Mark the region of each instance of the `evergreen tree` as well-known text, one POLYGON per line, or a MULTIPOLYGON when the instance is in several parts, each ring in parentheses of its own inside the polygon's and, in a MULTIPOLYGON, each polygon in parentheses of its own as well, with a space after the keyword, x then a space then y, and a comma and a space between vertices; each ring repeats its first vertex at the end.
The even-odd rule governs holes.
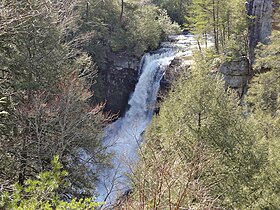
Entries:
POLYGON ((152 0, 153 3, 166 10, 171 19, 181 25, 182 25, 186 22, 185 17, 188 15, 190 7, 191 1, 189 0, 152 0))
POLYGON ((249 111, 249 118, 251 125, 255 127, 255 132, 258 138, 258 148, 264 152, 266 163, 261 172, 256 178, 255 182, 258 188, 252 196, 257 197, 257 201, 252 205, 252 209, 277 209, 280 204, 279 198, 280 196, 279 192, 280 178, 279 180, 280 162, 279 152, 280 144, 280 75, 280 68, 279 70, 280 60, 279 56, 280 50, 279 46, 280 40, 280 32, 275 30, 272 34, 270 43, 266 45, 262 44, 259 47, 256 51, 256 62, 254 66, 254 70, 257 74, 253 79, 248 92, 247 102, 249 111))
POLYGON ((2 78, 0 98, 6 98, 1 105, 1 111, 9 112, 5 116, 1 115, 1 122, 4 126, 1 130, 0 148, 1 152, 0 158, 1 166, 0 182, 2 187, 6 188, 16 181, 22 185, 26 179, 50 168, 52 157, 57 154, 61 155, 63 164, 70 174, 68 178, 73 186, 59 190, 63 193, 80 196, 92 194, 95 189, 96 173, 106 161, 107 157, 101 144, 102 132, 106 119, 100 112, 102 107, 90 108, 86 101, 89 96, 88 87, 88 81, 92 82, 95 71, 90 58, 85 54, 76 49, 77 45, 77 35, 69 33, 70 29, 76 30, 70 26, 76 23, 76 8, 68 5, 68 1, 20 1, 8 0, 1 3, 2 15, 0 25, 1 31, 0 36, 1 74, 2 78), (80 157, 82 148, 88 155, 88 159, 80 157), (91 167, 94 163, 96 168, 91 167))
POLYGON ((14 188, 12 193, 7 192, 1 193, 0 207, 7 209, 19 210, 23 210, 27 209, 32 210, 49 210, 53 209, 60 210, 75 210, 94 209, 102 203, 95 203, 92 198, 86 198, 78 200, 74 199, 68 202, 62 200, 57 193, 58 188, 66 184, 62 181, 65 176, 67 176, 67 172, 62 170, 62 165, 58 161, 58 156, 55 156, 52 162, 54 168, 50 171, 44 172, 37 175, 37 179, 29 179, 25 181, 24 185, 15 184, 14 188))
POLYGON ((243 1, 237 0, 222 1, 218 0, 193 0, 192 2, 190 15, 187 18, 188 22, 186 25, 191 31, 198 36, 197 38, 200 43, 203 37, 207 43, 206 34, 210 34, 214 40, 214 46, 216 54, 225 54, 228 56, 235 56, 246 55, 247 37, 247 20, 245 3, 243 1))
POLYGON ((224 90, 222 81, 207 71, 211 68, 203 58, 199 56, 190 77, 185 80, 180 80, 162 105, 159 116, 155 118, 146 136, 145 150, 142 158, 139 175, 134 179, 138 197, 145 200, 147 206, 153 203, 156 207, 167 209, 170 205, 172 209, 187 208, 196 208, 203 209, 219 207, 243 209, 252 202, 248 200, 254 188, 253 180, 254 175, 258 173, 262 164, 262 156, 257 156, 254 149, 255 141, 255 136, 251 127, 242 115, 242 111, 232 94, 224 90))

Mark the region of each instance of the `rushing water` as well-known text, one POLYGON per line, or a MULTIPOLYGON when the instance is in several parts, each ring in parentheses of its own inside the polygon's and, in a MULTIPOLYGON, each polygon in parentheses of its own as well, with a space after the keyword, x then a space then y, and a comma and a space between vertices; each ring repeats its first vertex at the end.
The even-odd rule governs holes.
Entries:
POLYGON ((106 136, 104 139, 104 145, 108 146, 108 151, 115 154, 112 162, 113 168, 103 171, 103 173, 99 175, 99 180, 97 187, 97 191, 100 195, 97 197, 97 201, 105 201, 107 204, 114 203, 119 196, 124 194, 129 191, 130 187, 129 180, 126 175, 132 172, 137 162, 139 145, 141 144, 142 134, 152 118, 157 97, 158 92, 160 85, 160 81, 164 74, 165 70, 176 56, 191 55, 191 51, 195 41, 192 35, 179 35, 177 36, 171 36, 169 42, 163 42, 160 49, 154 52, 145 54, 142 60, 139 72, 140 78, 129 101, 129 108, 125 115, 114 123, 107 127, 106 132, 106 136))

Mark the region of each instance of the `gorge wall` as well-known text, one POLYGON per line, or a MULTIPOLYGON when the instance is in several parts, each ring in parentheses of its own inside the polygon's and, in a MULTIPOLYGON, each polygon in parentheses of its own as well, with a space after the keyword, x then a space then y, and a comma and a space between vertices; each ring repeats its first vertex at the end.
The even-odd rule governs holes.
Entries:
POLYGON ((140 59, 123 53, 111 53, 113 52, 107 54, 107 61, 104 67, 106 71, 105 78, 105 97, 106 103, 104 111, 113 112, 111 113, 117 114, 121 116, 125 113, 130 95, 134 90, 136 84, 138 80, 138 71, 140 64, 140 59))
MULTIPOLYGON (((251 66, 253 64, 255 48, 259 42, 266 43, 272 31, 273 26, 273 22, 277 21, 272 18, 276 7, 279 6, 279 0, 247 0, 247 11, 248 15, 252 16, 251 22, 249 28, 249 33, 248 40, 249 48, 248 57, 242 57, 229 62, 222 63, 216 70, 224 75, 226 86, 236 89, 241 98, 246 91, 248 82, 252 76, 251 66)), ((121 116, 125 113, 130 95, 133 91, 138 80, 138 70, 141 62, 140 58, 133 57, 123 53, 111 53, 113 52, 107 54, 106 62, 103 67, 102 67, 105 73, 105 93, 104 93, 106 102, 105 111, 109 111, 113 113, 117 113, 121 116)), ((173 68, 180 66, 184 59, 177 58, 172 62, 171 67, 167 72, 161 83, 162 90, 163 89, 171 84, 170 83, 182 68, 173 68)))
POLYGON ((267 38, 271 35, 272 27, 273 4, 273 0, 252 0, 248 2, 247 9, 248 15, 252 16, 251 24, 249 28, 249 46, 252 51, 256 46, 258 42, 266 43, 267 42, 267 38))
POLYGON ((273 15, 275 11, 275 7, 277 7, 279 3, 279 0, 248 0, 246 4, 247 8, 247 14, 252 17, 250 21, 248 38, 248 53, 247 57, 243 57, 237 58, 232 61, 223 63, 219 66, 218 71, 224 75, 225 83, 226 87, 230 87, 236 90, 240 98, 246 93, 249 82, 253 75, 252 66, 254 62, 255 54, 255 49, 258 43, 267 43, 272 32, 273 24, 273 15))

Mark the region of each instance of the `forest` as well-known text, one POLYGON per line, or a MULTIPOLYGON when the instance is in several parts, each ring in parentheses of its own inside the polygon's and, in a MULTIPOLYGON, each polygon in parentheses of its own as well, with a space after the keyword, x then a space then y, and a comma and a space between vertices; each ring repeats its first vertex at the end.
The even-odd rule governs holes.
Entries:
MULTIPOLYGON (((280 207, 280 0, 275 0, 73 0, 0 0, 0 210, 70 210, 99 209, 180 210, 229 209, 276 210, 280 207), (114 185, 105 198, 100 200, 100 177, 104 172, 116 168, 116 145, 107 146, 105 137, 112 132, 107 126, 114 125, 118 129, 120 120, 130 117, 129 110, 140 110, 141 106, 133 108, 133 103, 141 103, 132 99, 141 80, 141 68, 149 69, 148 61, 157 66, 154 70, 163 71, 158 83, 171 75, 167 86, 153 86, 154 93, 146 92, 153 95, 153 100, 146 98, 148 106, 143 108, 148 120, 138 136, 133 134, 137 142, 137 151, 132 152, 135 157, 132 171, 123 173, 127 180, 125 191, 116 191, 113 199, 108 201, 114 185), (172 49, 161 47, 167 44, 177 45, 171 37, 188 37, 192 39, 191 54, 177 58, 172 49), (164 64, 152 63, 158 54, 160 61, 164 61, 166 53, 171 53, 171 59, 164 64)), ((143 116, 136 116, 136 120, 141 121, 143 116)), ((120 121, 125 125, 132 122, 120 121)))

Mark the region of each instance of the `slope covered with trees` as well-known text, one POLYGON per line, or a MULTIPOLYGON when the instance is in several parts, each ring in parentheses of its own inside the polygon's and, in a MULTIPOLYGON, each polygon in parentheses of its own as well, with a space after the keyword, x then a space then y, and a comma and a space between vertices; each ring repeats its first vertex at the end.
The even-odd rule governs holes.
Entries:
POLYGON ((279 98, 280 91, 279 64, 279 32, 276 26, 268 43, 259 45, 256 50, 255 62, 250 71, 255 75, 250 82, 249 89, 245 99, 240 102, 234 91, 224 88, 224 80, 214 71, 218 57, 221 62, 248 55, 248 27, 253 17, 246 17, 246 7, 241 1, 193 1, 191 13, 188 19, 191 24, 190 29, 198 35, 198 45, 205 41, 205 34, 212 34, 214 39, 214 49, 202 50, 194 56, 195 63, 187 75, 182 75, 169 92, 161 106, 159 114, 155 117, 145 136, 145 142, 140 149, 139 154, 141 158, 137 171, 131 177, 134 189, 131 197, 124 201, 124 206, 132 206, 137 209, 279 209, 279 147, 280 143, 279 98), (228 23, 232 24, 230 28, 225 27, 228 23), (233 18, 237 13, 240 18, 233 18))
POLYGON ((73 4, 66 1, 54 2, 37 1, 32 2, 4 1, 1 5, 1 34, 0 39, 1 45, 0 49, 1 59, 1 94, 3 110, 7 113, 1 119, 1 174, 0 178, 2 189, 8 188, 12 183, 17 182, 22 185, 26 179, 33 177, 40 172, 49 169, 53 156, 57 154, 61 157, 63 165, 71 172, 69 178, 71 185, 66 189, 60 188, 61 192, 71 195, 91 194, 94 189, 95 173, 100 169, 90 170, 85 163, 104 165, 108 156, 103 151, 100 140, 106 118, 99 112, 101 108, 91 108, 85 102, 86 98, 90 95, 87 89, 88 82, 94 79, 95 70, 88 55, 78 50, 78 43, 90 34, 71 35, 70 28, 75 30, 76 24, 75 16, 77 15, 73 4), (83 160, 80 156, 78 148, 83 148, 91 158, 83 160), (90 178, 87 173, 93 173, 90 178), (81 79, 77 78, 86 75, 81 79))
POLYGON ((166 209, 186 208, 205 209, 214 209, 222 205, 228 208, 241 208, 248 201, 248 196, 252 193, 253 185, 250 181, 259 170, 262 160, 254 150, 256 142, 253 131, 250 125, 241 114, 241 110, 233 94, 224 90, 222 81, 214 76, 207 73, 209 66, 201 56, 197 63, 193 68, 190 76, 187 80, 181 79, 162 105, 159 116, 155 118, 146 136, 147 141, 143 154, 143 164, 140 168, 140 177, 136 179, 141 181, 143 189, 139 189, 147 206, 152 202, 153 208, 166 209))
MULTIPOLYGON (((256 17, 248 16, 244 2, 240 0, 171 0, 90 0, 32 1, 2 0, 0 4, 0 185, 0 209, 92 209, 101 204, 87 198, 97 194, 95 187, 100 171, 105 167, 110 167, 110 160, 113 154, 107 154, 102 142, 104 128, 113 118, 102 112, 104 104, 90 105, 89 101, 103 101, 106 97, 104 91, 106 87, 108 53, 122 53, 139 59, 145 52, 156 49, 167 36, 179 32, 179 26, 184 27, 196 36, 199 51, 193 57, 195 64, 177 79, 161 105, 160 111, 144 135, 144 141, 139 150, 139 163, 135 172, 130 175, 133 188, 131 193, 120 208, 135 209, 278 209, 280 205, 279 197, 280 145, 280 115, 279 111, 280 93, 280 45, 279 22, 275 21, 272 35, 267 43, 260 44, 256 49, 254 63, 250 59, 250 28, 256 17), (241 101, 233 90, 224 88, 224 80, 217 71, 218 65, 241 57, 250 60, 250 82, 247 94, 241 101), (210 47, 207 42, 209 36, 213 38, 214 47, 210 47)), ((274 20, 279 20, 276 6, 274 20)))
MULTIPOLYGON (((19 209, 26 204, 18 198, 27 196, 20 190, 13 193, 12 185, 16 183, 24 188, 33 183, 27 180, 32 179, 42 172, 51 170, 53 155, 59 155, 62 166, 70 174, 62 179, 68 181, 69 185, 60 185, 53 193, 63 199, 81 198, 99 194, 94 190, 98 174, 101 169, 108 166, 111 154, 107 154, 101 142, 105 125, 111 121, 111 117, 102 113, 103 103, 93 107, 89 105, 89 100, 92 96, 90 89, 97 79, 98 73, 102 79, 102 65, 109 51, 124 51, 138 57, 148 50, 155 49, 166 36, 177 31, 178 26, 171 23, 165 11, 150 3, 143 1, 101 1, 97 0, 85 1, 25 1, 6 0, 0 2, 0 117, 0 190, 1 198, 6 192, 15 197, 20 196, 9 205, 18 205, 19 209)), ((96 88, 103 89, 102 83, 96 88)))

